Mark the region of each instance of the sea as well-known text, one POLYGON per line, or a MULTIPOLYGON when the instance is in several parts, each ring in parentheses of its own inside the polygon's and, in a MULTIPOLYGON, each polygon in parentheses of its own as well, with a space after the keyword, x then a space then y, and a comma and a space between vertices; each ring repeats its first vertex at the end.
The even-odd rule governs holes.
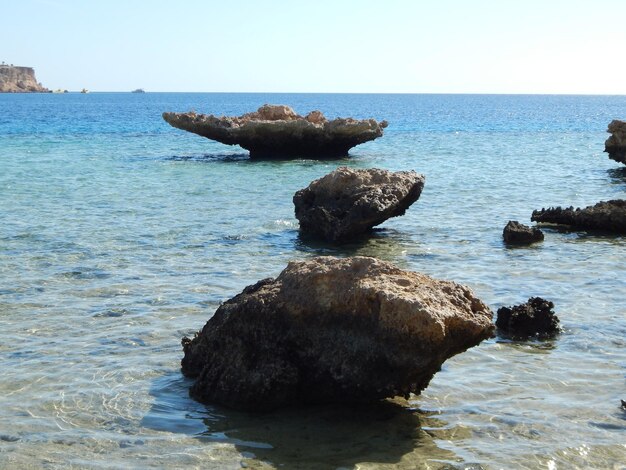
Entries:
POLYGON ((544 241, 527 247, 504 246, 501 233, 509 219, 528 224, 533 210, 554 206, 587 206, 603 200, 626 198, 626 167, 609 159, 603 148, 609 121, 626 117, 626 96, 170 93, 0 94, 0 468, 87 469, 154 468, 217 469, 264 468, 299 469, 626 469, 626 412, 619 407, 626 394, 626 237, 546 226, 544 241), (180 374, 181 338, 200 330, 221 303, 262 278, 277 276, 289 261, 320 256, 374 256, 406 269, 465 284, 494 311, 539 296, 552 301, 564 331, 552 340, 511 341, 497 336, 447 361, 422 395, 367 405, 306 407, 256 415, 198 403, 187 395, 191 381, 180 374), (353 148, 348 157, 334 160, 249 160, 248 152, 169 127, 160 116, 163 111, 240 115, 267 103, 291 105, 301 115, 317 108, 328 117, 383 118, 390 123, 382 138, 353 148), (418 171, 427 178, 421 198, 401 217, 388 220, 366 238, 341 247, 300 237, 292 194, 340 166, 418 171))

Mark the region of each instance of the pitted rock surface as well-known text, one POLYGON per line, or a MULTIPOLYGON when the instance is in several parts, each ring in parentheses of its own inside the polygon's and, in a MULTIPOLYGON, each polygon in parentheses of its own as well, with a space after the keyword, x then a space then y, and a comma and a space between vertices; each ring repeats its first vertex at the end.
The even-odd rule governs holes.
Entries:
POLYGON ((336 170, 313 182, 306 188, 300 190, 294 195, 295 215, 299 221, 301 232, 314 235, 332 242, 344 242, 367 232, 373 227, 382 223, 389 218, 403 215, 409 206, 415 202, 421 194, 426 177, 413 171, 404 171, 394 172, 378 169, 355 170, 341 166, 336 170))
POLYGON ((545 338, 552 337, 560 332, 559 319, 553 311, 554 305, 551 301, 548 301, 539 297, 532 297, 526 303, 510 307, 501 307, 497 312, 497 318, 496 325, 499 331, 502 335, 516 339, 527 339, 533 337, 545 338))
POLYGON ((530 227, 520 223, 517 221, 509 221, 503 231, 503 238, 505 243, 513 245, 527 245, 544 240, 544 234, 538 227, 530 227))
POLYGON ((191 132, 228 145, 238 145, 249 151, 252 158, 275 158, 298 157, 329 158, 348 155, 348 151, 355 146, 375 139, 383 135, 383 129, 388 126, 386 121, 377 122, 373 119, 358 120, 350 118, 339 118, 328 121, 320 111, 312 111, 305 117, 298 115, 290 106, 266 104, 253 113, 248 113, 238 117, 233 117, 198 114, 194 112, 182 113, 164 112, 163 119, 174 127, 191 132))
POLYGON ((605 152, 609 153, 609 158, 621 163, 626 164, 626 122, 619 120, 613 120, 608 126, 607 132, 611 133, 611 135, 605 142, 605 152))
POLYGON ((618 234, 626 234, 626 200, 611 200, 600 202, 592 206, 574 209, 573 207, 565 208, 558 207, 533 211, 531 220, 538 222, 566 225, 576 229, 591 230, 599 230, 617 233, 618 234))
POLYGON ((343 258, 320 257, 302 261, 291 262, 277 278, 262 280, 220 306, 212 317, 193 339, 183 337, 184 356, 181 369, 185 375, 197 379, 190 391, 191 395, 202 402, 215 403, 241 409, 264 410, 297 404, 362 402, 419 392, 424 389, 446 359, 476 345, 493 334, 492 313, 468 288, 452 282, 433 279, 423 274, 401 270, 389 263, 366 257, 343 258))

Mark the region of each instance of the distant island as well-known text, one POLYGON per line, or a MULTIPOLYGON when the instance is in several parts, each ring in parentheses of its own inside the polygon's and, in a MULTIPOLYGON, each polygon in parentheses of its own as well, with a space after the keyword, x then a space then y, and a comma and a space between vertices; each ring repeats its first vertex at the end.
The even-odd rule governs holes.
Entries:
POLYGON ((36 81, 34 69, 30 67, 15 66, 6 64, 3 61, 0 65, 0 93, 28 93, 37 92, 48 93, 50 90, 42 86, 42 84, 36 81))
POLYGON ((140 88, 133 90, 132 93, 145 93, 145 90, 141 88, 140 88))

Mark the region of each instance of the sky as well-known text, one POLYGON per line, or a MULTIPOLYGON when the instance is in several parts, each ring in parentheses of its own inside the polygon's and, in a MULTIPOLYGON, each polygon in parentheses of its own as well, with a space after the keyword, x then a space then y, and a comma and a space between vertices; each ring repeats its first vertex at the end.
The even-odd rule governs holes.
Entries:
POLYGON ((626 0, 375 0, 222 0, 152 1, 129 0, 85 1, 73 0, 1 0, 0 37, 0 62, 34 67, 38 81, 50 89, 105 91, 129 91, 140 87, 148 91, 214 92, 424 93, 493 93, 626 94, 626 27, 626 0))

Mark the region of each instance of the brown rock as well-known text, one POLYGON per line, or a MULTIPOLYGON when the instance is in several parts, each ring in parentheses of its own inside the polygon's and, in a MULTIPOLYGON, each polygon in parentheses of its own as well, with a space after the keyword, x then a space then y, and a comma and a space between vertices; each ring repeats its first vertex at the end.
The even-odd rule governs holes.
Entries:
POLYGON ((544 240, 544 235, 542 231, 536 227, 530 227, 520 223, 517 221, 509 221, 503 231, 503 238, 506 244, 530 244, 544 240))
POLYGON ((478 344, 492 334, 492 312, 469 289, 453 282, 436 280, 422 274, 400 270, 389 263, 366 257, 344 258, 321 257, 292 263, 275 279, 266 279, 246 288, 242 293, 221 305, 204 327, 193 339, 183 338, 184 357, 182 361, 182 373, 197 380, 189 392, 198 400, 243 409, 264 410, 295 404, 364 402, 422 391, 446 359, 478 344))
POLYGON ((626 164, 626 122, 619 120, 613 120, 608 126, 607 132, 612 134, 605 142, 605 152, 609 153, 609 158, 621 163, 626 164))
POLYGON ((425 177, 412 171, 391 172, 379 169, 355 170, 345 167, 340 167, 326 176, 314 181, 306 188, 300 190, 294 195, 295 215, 299 221, 301 232, 312 234, 333 242, 346 241, 368 231, 391 217, 403 215, 408 207, 418 199, 424 186, 425 177))
POLYGON ((42 85, 36 81, 34 69, 29 67, 23 67, 4 65, 0 65, 0 92, 5 93, 43 92, 49 92, 49 90, 42 86, 42 85))
POLYGON ((305 119, 309 122, 313 123, 314 124, 322 124, 326 122, 327 122, 327 120, 323 114, 319 111, 315 110, 306 115, 305 119))
POLYGON ((567 225, 577 229, 607 231, 622 234, 626 233, 626 200, 612 200, 604 202, 600 202, 590 207, 573 209, 573 207, 565 208, 558 207, 533 211, 531 219, 532 221, 567 225))
POLYGON ((305 117, 296 114, 290 107, 282 105, 263 105, 257 112, 245 114, 239 117, 221 117, 192 113, 163 113, 164 120, 174 127, 188 131, 228 145, 239 145, 250 152, 250 156, 267 158, 304 157, 327 158, 347 155, 349 150, 356 145, 375 139, 383 135, 383 130, 387 125, 386 121, 378 122, 373 119, 361 120, 337 118, 329 122, 320 111, 313 111, 305 117))

